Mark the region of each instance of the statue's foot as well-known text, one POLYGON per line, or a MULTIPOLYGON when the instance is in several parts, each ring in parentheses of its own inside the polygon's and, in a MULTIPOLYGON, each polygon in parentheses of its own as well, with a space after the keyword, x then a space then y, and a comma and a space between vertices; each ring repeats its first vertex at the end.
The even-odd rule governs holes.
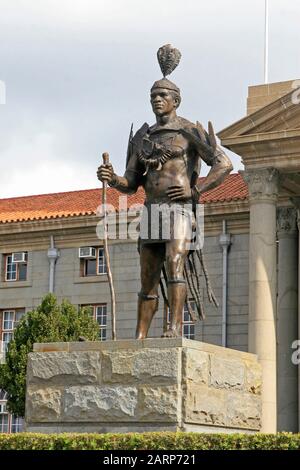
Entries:
POLYGON ((136 340, 142 340, 146 338, 146 335, 145 334, 141 332, 137 332, 136 335, 136 340))
POLYGON ((180 335, 177 331, 172 329, 169 329, 167 330, 163 333, 162 338, 175 338, 180 337, 180 335))

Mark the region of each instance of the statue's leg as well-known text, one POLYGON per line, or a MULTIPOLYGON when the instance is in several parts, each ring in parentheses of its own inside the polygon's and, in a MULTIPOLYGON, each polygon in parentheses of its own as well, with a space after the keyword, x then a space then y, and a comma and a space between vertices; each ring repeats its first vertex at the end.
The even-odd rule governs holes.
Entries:
MULTIPOLYGON (((172 240, 166 243, 166 266, 168 282, 168 297, 170 312, 170 323, 163 335, 165 337, 176 337, 181 335, 182 314, 187 292, 186 282, 184 278, 184 263, 189 250, 187 247, 186 237, 182 239, 178 239, 172 240)), ((183 229, 183 235, 185 233, 183 229)))
POLYGON ((153 317, 158 307, 158 288, 163 264, 165 256, 165 248, 163 243, 151 244, 141 245, 140 250, 141 282, 141 292, 139 293, 138 304, 138 315, 136 335, 136 339, 143 339, 147 337, 148 331, 153 317))

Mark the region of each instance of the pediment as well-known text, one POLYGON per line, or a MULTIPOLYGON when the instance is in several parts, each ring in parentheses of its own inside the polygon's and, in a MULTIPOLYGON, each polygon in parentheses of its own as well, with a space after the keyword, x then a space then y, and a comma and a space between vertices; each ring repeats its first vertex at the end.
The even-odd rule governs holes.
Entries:
POLYGON ((291 131, 299 129, 300 131, 300 88, 297 88, 278 99, 263 107, 251 114, 243 118, 219 132, 217 134, 221 141, 233 138, 261 134, 270 134, 283 131, 291 131))

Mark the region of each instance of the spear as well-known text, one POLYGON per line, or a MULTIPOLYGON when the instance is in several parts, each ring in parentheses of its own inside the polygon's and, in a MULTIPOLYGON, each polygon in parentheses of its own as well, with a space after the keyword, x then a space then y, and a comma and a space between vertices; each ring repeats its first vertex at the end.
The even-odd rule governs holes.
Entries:
MULTIPOLYGON (((116 341, 116 309, 115 292, 113 283, 113 279, 111 269, 109 253, 108 246, 108 236, 107 213, 107 181, 103 181, 102 196, 103 217, 104 229, 104 252, 106 261, 108 278, 110 290, 111 298, 111 311, 112 333, 112 339, 116 341)), ((103 161, 104 166, 109 164, 109 153, 102 153, 103 161)))

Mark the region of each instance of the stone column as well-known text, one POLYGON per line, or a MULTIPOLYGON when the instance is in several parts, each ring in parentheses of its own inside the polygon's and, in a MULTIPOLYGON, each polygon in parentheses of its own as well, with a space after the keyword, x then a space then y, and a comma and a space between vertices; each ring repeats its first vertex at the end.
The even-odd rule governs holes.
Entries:
POLYGON ((278 431, 283 431, 298 432, 298 373, 297 366, 293 364, 291 359, 292 353, 292 343, 297 339, 298 329, 298 235, 296 223, 296 210, 292 208, 283 207, 278 209, 277 219, 278 249, 278 287, 277 310, 277 401, 278 431))
MULTIPOLYGON (((300 255, 300 197, 293 197, 292 200, 293 204, 297 207, 297 215, 298 235, 298 254, 300 255)), ((300 257, 299 255, 298 258, 298 337, 294 339, 300 339, 300 257)), ((298 365, 298 432, 300 432, 300 365, 298 365)))
POLYGON ((250 215, 249 268, 249 323, 248 338, 249 352, 257 354, 262 367, 262 432, 276 432, 277 428, 276 381, 276 295, 277 261, 276 238, 276 204, 278 193, 278 185, 279 175, 276 169, 266 169, 248 170, 244 171, 244 178, 248 185, 249 191, 250 215))

